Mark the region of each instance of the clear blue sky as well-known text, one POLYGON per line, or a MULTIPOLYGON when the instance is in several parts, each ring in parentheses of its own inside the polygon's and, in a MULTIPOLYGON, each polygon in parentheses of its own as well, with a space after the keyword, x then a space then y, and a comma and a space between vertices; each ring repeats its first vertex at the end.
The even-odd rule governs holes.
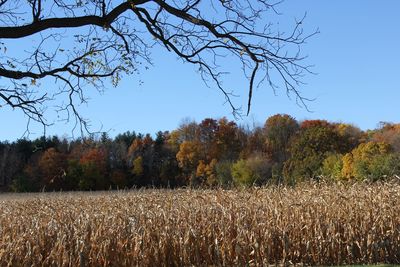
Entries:
MULTIPOLYGON (((310 75, 305 78, 307 85, 301 87, 304 96, 316 99, 308 105, 311 113, 287 98, 285 92, 278 92, 276 97, 266 85, 258 89, 254 95, 252 108, 250 116, 237 121, 238 124, 256 122, 263 123, 267 117, 277 113, 287 113, 299 120, 316 118, 353 123, 363 129, 375 128, 380 121, 400 122, 400 15, 400 1, 394 0, 375 1, 369 0, 347 0, 327 1, 305 0, 286 0, 279 8, 286 20, 291 21, 296 17, 300 18, 307 11, 307 17, 304 27, 310 33, 318 27, 321 33, 309 40, 303 51, 309 55, 308 62, 315 65, 314 70, 318 75, 310 75)), ((216 88, 206 88, 192 66, 183 64, 172 55, 153 50, 154 66, 137 77, 124 77, 118 88, 111 88, 102 95, 93 95, 87 107, 82 108, 83 115, 91 119, 94 131, 103 125, 103 130, 109 130, 111 136, 130 130, 153 133, 159 130, 171 130, 176 128, 183 118, 189 117, 199 121, 207 117, 218 118, 224 116, 233 119, 229 106, 225 105, 223 96, 216 88), (139 86, 139 79, 145 82, 139 86)), ((15 140, 23 135, 26 125, 26 118, 18 112, 0 108, 0 120, 2 124, 0 132, 0 140, 15 140)), ((243 93, 235 102, 246 106, 246 82, 235 75, 227 79, 226 84, 243 87, 237 91, 243 93)), ((71 135, 71 126, 59 123, 46 130, 49 135, 71 135)), ((32 130, 40 135, 42 130, 33 126, 32 130)), ((34 134, 30 138, 39 136, 34 134)))

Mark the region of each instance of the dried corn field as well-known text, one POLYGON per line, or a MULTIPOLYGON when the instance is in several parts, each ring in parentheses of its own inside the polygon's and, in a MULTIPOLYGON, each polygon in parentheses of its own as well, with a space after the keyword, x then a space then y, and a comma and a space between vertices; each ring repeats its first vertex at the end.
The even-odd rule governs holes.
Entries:
POLYGON ((149 190, 126 192, 80 193, 67 193, 3 195, 0 199, 0 266, 200 266, 212 265, 221 266, 265 266, 271 264, 330 265, 372 263, 400 263, 400 185, 391 184, 359 185, 349 186, 306 185, 294 189, 273 187, 262 189, 232 190, 149 190))

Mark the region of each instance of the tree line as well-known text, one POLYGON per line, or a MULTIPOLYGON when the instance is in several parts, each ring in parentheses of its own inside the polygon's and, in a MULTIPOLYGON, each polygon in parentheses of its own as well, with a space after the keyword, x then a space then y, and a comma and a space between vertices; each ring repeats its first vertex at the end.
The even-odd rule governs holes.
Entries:
POLYGON ((0 187, 2 191, 18 191, 101 190, 140 187, 167 187, 172 188, 184 186, 209 188, 274 184, 294 184, 309 180, 327 180, 331 181, 354 180, 368 180, 373 181, 395 177, 399 178, 400 172, 400 124, 381 123, 377 129, 364 131, 351 124, 329 122, 325 120, 310 120, 298 121, 287 114, 278 114, 268 118, 262 127, 245 127, 225 118, 217 119, 208 118, 198 123, 194 121, 186 121, 173 131, 159 132, 154 136, 129 131, 110 138, 106 133, 72 140, 56 137, 42 137, 34 140, 20 139, 13 142, 0 142, 0 187))

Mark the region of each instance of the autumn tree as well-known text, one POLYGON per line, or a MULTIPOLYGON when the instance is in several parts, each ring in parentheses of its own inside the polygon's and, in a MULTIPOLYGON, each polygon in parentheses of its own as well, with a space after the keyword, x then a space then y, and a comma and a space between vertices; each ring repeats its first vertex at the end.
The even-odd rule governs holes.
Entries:
POLYGON ((272 173, 272 165, 270 161, 262 157, 257 156, 253 156, 247 159, 241 159, 236 162, 232 165, 231 172, 233 179, 234 183, 239 186, 245 186, 260 185, 264 184, 271 179, 272 173))
POLYGON ((154 151, 154 165, 159 184, 159 186, 166 187, 174 187, 184 185, 184 180, 181 174, 180 170, 176 156, 179 150, 179 144, 177 147, 176 139, 176 135, 173 135, 174 131, 172 133, 168 132, 158 132, 155 140, 154 151))
POLYGON ((206 118, 198 124, 191 122, 181 125, 178 130, 172 132, 170 140, 175 146, 180 143, 176 158, 185 175, 189 177, 194 184, 203 184, 214 185, 217 183, 216 172, 216 167, 219 162, 227 161, 232 163, 237 160, 244 146, 240 129, 235 122, 222 118, 218 120, 210 118, 206 118))
POLYGON ((348 179, 352 179, 365 180, 363 179, 375 180, 400 174, 400 154, 391 153, 391 147, 389 144, 382 142, 368 142, 361 144, 343 157, 343 162, 342 177, 348 179))
POLYGON ((310 71, 301 50, 306 40, 316 32, 307 35, 302 27, 303 19, 295 20, 291 29, 282 29, 277 23, 280 19, 277 4, 271 1, 258 0, 252 1, 238 0, 213 2, 197 0, 169 1, 160 0, 76 1, 54 0, 47 1, 39 0, 1 0, 0 5, 0 78, 0 107, 8 106, 22 111, 29 119, 47 125, 52 123, 46 115, 46 107, 54 107, 61 121, 73 118, 82 129, 88 129, 88 122, 79 112, 79 104, 87 101, 86 87, 93 87, 101 92, 110 85, 117 86, 122 76, 136 74, 151 64, 151 48, 158 48, 173 53, 184 62, 193 65, 205 82, 220 90, 236 115, 240 112, 230 99, 236 88, 228 88, 223 85, 223 78, 233 61, 235 67, 243 72, 243 78, 248 80, 248 97, 247 112, 249 111, 254 87, 265 81, 272 89, 284 88, 288 94, 294 95, 300 102, 304 101, 298 87, 304 74, 310 71), (13 45, 15 40, 25 48, 16 50, 13 45), (277 19, 266 20, 272 16, 277 19))
POLYGON ((233 185, 233 179, 231 170, 234 163, 235 162, 225 161, 221 161, 216 164, 215 169, 217 181, 218 186, 227 187, 229 187, 233 185))
MULTIPOLYGON (((29 157, 26 160, 21 167, 23 168, 13 177, 11 187, 13 191, 24 192, 29 192, 42 190, 46 190, 45 186, 41 179, 40 169, 38 163, 40 158, 43 153, 42 151, 36 151, 32 150, 29 157)), ((27 141, 27 144, 32 144, 32 142, 27 141)))
POLYGON ((129 186, 129 175, 127 171, 126 170, 118 169, 112 169, 110 173, 110 182, 114 189, 121 189, 128 188, 129 186))
POLYGON ((128 147, 125 142, 123 142, 115 140, 114 142, 111 142, 107 148, 108 152, 108 157, 110 168, 123 170, 127 169, 126 159, 127 157, 128 147))
POLYGON ((217 157, 216 135, 218 128, 218 123, 215 119, 207 118, 203 120, 198 124, 198 129, 197 133, 196 140, 199 145, 200 149, 200 157, 208 162, 217 157))
POLYGON ((321 175, 322 175, 325 181, 329 181, 338 180, 342 179, 343 161, 343 155, 338 153, 333 152, 328 154, 322 163, 321 171, 321 175))
POLYGON ((375 131, 374 132, 372 136, 372 140, 376 142, 384 142, 391 145, 392 149, 396 152, 400 152, 400 124, 384 123, 382 123, 380 127, 380 128, 375 131))
POLYGON ((364 133, 357 127, 353 125, 345 123, 330 123, 324 120, 307 120, 302 122, 301 126, 303 130, 308 129, 314 127, 324 127, 333 131, 335 137, 336 143, 336 149, 333 149, 322 154, 314 161, 320 163, 321 158, 323 160, 319 171, 316 167, 314 176, 321 174, 325 180, 337 180, 343 177, 342 171, 344 162, 344 154, 348 153, 358 146, 364 137, 364 133))
POLYGON ((301 129, 293 138, 290 144, 289 152, 291 157, 285 162, 283 172, 287 182, 292 183, 306 179, 315 178, 319 175, 324 159, 331 153, 341 153, 341 139, 338 133, 335 131, 334 126, 324 121, 308 121, 301 124, 301 129))
POLYGON ((317 127, 328 128, 333 128, 334 126, 334 125, 330 123, 326 120, 314 119, 316 120, 305 120, 300 123, 300 128, 303 129, 313 128, 317 127))
POLYGON ((198 143, 194 141, 184 141, 180 146, 180 148, 176 156, 179 166, 182 170, 184 175, 189 179, 189 182, 195 174, 196 169, 200 159, 200 148, 198 143))
POLYGON ((134 131, 129 131, 116 135, 115 139, 114 137, 114 142, 120 144, 121 144, 127 147, 128 148, 136 138, 137 136, 136 132, 134 131))
POLYGON ((229 121, 225 118, 218 119, 218 126, 215 135, 215 140, 214 142, 216 155, 207 166, 206 170, 209 170, 207 178, 207 185, 229 186, 232 184, 233 180, 231 173, 231 166, 240 156, 240 154, 245 147, 246 143, 246 135, 239 126, 233 121, 229 121))
POLYGON ((266 136, 266 149, 271 159, 279 164, 283 164, 288 158, 288 152, 289 142, 291 138, 298 130, 299 126, 296 120, 290 116, 286 114, 276 114, 276 115, 269 117, 265 123, 264 129, 266 136))
POLYGON ((83 190, 103 190, 108 188, 109 184, 108 179, 107 156, 106 151, 100 148, 88 148, 84 153, 80 159, 80 164, 82 167, 82 176, 79 182, 79 188, 83 190))
POLYGON ((169 144, 170 132, 163 132, 159 131, 156 135, 154 142, 153 157, 153 165, 151 175, 153 184, 158 186, 169 187, 174 187, 181 184, 181 181, 179 175, 179 170, 178 163, 176 157, 177 151, 169 144))
POLYGON ((57 151, 54 147, 53 147, 46 150, 39 159, 38 164, 40 170, 39 172, 41 176, 42 183, 46 186, 47 190, 58 190, 62 189, 66 175, 67 166, 66 161, 66 155, 57 151))
POLYGON ((131 169, 131 173, 135 176, 135 185, 148 185, 152 184, 155 177, 152 172, 153 171, 154 153, 154 141, 151 136, 148 134, 144 136, 144 137, 140 135, 134 140, 128 150, 128 156, 127 154, 128 161, 128 165, 131 169))
POLYGON ((243 150, 241 152, 241 158, 246 158, 250 157, 255 154, 256 155, 264 154, 264 157, 266 153, 265 149, 266 137, 265 133, 261 127, 255 127, 255 128, 251 130, 247 129, 242 129, 245 134, 245 142, 243 150))
MULTIPOLYGON (((40 180, 40 171, 38 165, 39 159, 43 152, 50 147, 58 147, 61 143, 57 137, 48 138, 42 137, 34 140, 20 139, 4 148, 0 153, 4 157, 0 161, 0 178, 4 181, 4 185, 10 185, 10 181, 13 185, 13 190, 18 191, 33 191, 43 189, 44 184, 40 180)), ((1 186, 1 179, 0 184, 1 186)))
POLYGON ((336 131, 339 135, 343 141, 342 146, 342 151, 344 151, 348 152, 355 148, 356 147, 362 142, 365 137, 365 135, 363 131, 362 131, 357 127, 353 125, 344 123, 340 123, 334 125, 336 131))
POLYGON ((216 169, 217 161, 216 159, 212 159, 210 163, 206 164, 203 160, 200 160, 196 171, 196 176, 199 180, 196 183, 204 186, 216 186, 218 183, 216 173, 216 169))
POLYGON ((234 121, 229 121, 225 118, 218 119, 218 126, 215 135, 215 139, 216 153, 215 157, 220 161, 234 161, 239 157, 240 153, 244 146, 242 138, 242 134, 240 129, 234 121))
POLYGON ((126 161, 128 148, 127 144, 134 136, 135 138, 135 133, 126 132, 126 133, 119 135, 113 140, 112 140, 107 133, 102 133, 100 137, 97 141, 97 146, 104 151, 106 151, 107 163, 109 171, 109 184, 114 188, 125 188, 129 187, 130 178, 128 174, 126 161))

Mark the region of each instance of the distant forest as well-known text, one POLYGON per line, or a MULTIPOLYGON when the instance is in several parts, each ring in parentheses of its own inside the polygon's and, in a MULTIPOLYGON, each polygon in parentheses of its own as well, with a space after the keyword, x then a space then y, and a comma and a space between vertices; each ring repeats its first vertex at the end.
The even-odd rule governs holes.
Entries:
POLYGON ((139 134, 129 131, 110 138, 106 133, 73 140, 62 139, 56 136, 39 138, 35 140, 21 139, 11 142, 0 142, 0 190, 5 191, 25 192, 32 191, 100 190, 148 187, 167 187, 172 188, 184 186, 209 188, 274 184, 287 184, 292 185, 307 180, 330 181, 400 179, 400 124, 382 123, 377 129, 364 131, 353 125, 344 123, 334 123, 323 120, 310 120, 298 121, 289 115, 277 114, 267 119, 263 127, 257 127, 250 129, 223 118, 217 120, 208 118, 198 123, 193 121, 182 123, 177 129, 170 132, 159 132, 153 137, 149 134, 139 134))

